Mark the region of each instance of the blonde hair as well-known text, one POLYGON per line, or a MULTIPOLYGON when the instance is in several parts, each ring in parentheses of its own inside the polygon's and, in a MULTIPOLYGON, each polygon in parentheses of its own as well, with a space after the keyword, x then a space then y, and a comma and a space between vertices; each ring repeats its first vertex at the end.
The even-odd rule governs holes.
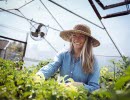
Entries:
MULTIPOLYGON (((93 56, 92 45, 91 38, 88 37, 88 39, 86 39, 80 54, 81 62, 83 70, 85 73, 92 73, 93 71, 94 57, 93 56)), ((70 50, 72 53, 74 48, 71 41, 70 48, 70 50)))

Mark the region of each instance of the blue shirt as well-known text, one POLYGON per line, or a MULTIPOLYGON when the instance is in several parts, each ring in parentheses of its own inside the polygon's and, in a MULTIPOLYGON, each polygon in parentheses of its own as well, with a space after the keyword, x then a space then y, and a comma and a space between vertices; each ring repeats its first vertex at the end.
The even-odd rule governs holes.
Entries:
POLYGON ((75 81, 77 82, 81 82, 84 83, 84 87, 90 92, 91 92, 99 88, 99 83, 98 83, 100 75, 100 72, 98 64, 96 59, 94 56, 94 61, 93 72, 88 74, 84 73, 84 71, 83 71, 80 58, 76 59, 72 56, 71 52, 67 50, 68 51, 63 51, 57 54, 55 57, 53 62, 41 68, 37 74, 40 73, 44 74, 45 78, 47 79, 53 75, 59 68, 60 72, 60 75, 63 76, 67 75, 75 81))

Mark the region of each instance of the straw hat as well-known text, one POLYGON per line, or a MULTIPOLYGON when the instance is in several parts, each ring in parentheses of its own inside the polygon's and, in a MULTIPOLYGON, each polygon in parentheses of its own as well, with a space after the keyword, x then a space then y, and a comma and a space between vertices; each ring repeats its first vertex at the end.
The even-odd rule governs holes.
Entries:
POLYGON ((63 40, 71 42, 70 41, 70 37, 72 33, 78 34, 77 33, 83 34, 91 38, 92 39, 92 43, 93 47, 96 47, 100 45, 100 42, 98 40, 91 36, 91 31, 89 27, 85 25, 81 24, 79 24, 75 26, 72 30, 68 30, 62 31, 60 32, 60 36, 63 40))

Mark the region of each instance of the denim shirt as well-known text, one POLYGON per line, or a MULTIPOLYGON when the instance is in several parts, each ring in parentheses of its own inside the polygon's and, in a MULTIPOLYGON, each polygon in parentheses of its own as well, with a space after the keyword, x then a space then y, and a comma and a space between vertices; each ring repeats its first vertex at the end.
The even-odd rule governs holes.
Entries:
POLYGON ((99 88, 99 83, 98 83, 100 75, 100 72, 98 64, 96 59, 94 56, 94 62, 93 71, 92 73, 88 73, 88 74, 83 72, 80 58, 76 59, 74 58, 69 50, 65 51, 63 51, 59 53, 55 56, 54 61, 43 67, 36 73, 39 74, 43 74, 45 77, 47 79, 53 75, 59 68, 60 72, 60 76, 64 76, 66 75, 70 77, 68 78, 72 78, 75 82, 80 82, 84 84, 84 88, 85 88, 90 92, 91 92, 99 88))

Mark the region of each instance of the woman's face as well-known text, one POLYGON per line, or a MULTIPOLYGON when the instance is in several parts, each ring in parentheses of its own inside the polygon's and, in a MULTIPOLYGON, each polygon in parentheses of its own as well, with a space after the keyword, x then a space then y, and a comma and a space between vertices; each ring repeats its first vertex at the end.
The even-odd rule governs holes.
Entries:
POLYGON ((74 47, 74 49, 82 49, 83 46, 87 37, 85 35, 81 34, 72 34, 72 43, 74 47))

